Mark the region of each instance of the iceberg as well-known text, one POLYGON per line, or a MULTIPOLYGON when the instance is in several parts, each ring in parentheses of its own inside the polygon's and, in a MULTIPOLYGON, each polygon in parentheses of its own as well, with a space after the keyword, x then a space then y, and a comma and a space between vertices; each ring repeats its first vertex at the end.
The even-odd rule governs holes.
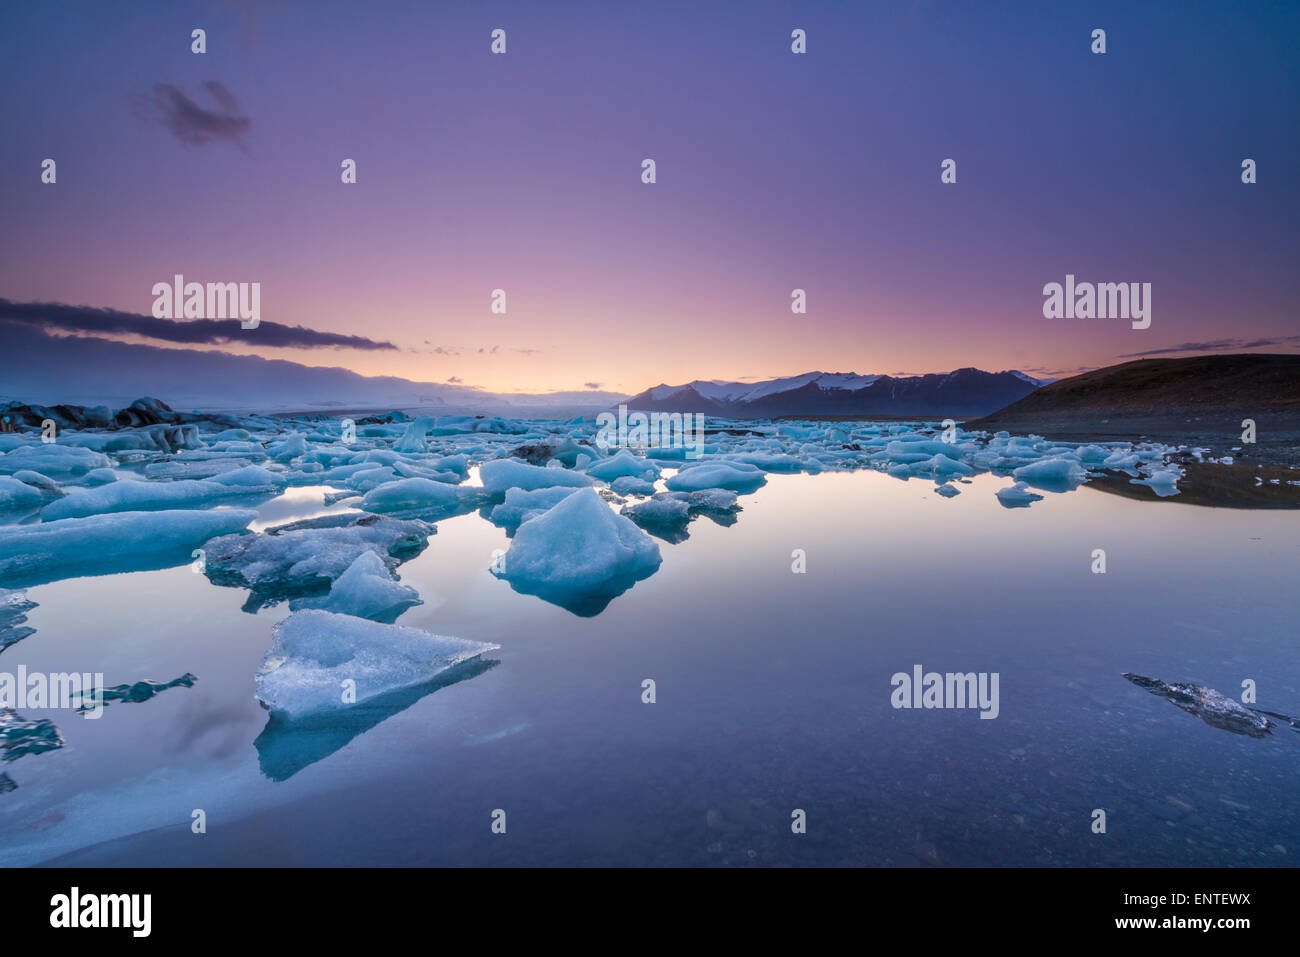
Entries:
POLYGON ((652 481, 658 477, 659 473, 658 467, 626 449, 622 449, 614 455, 601 460, 586 468, 585 474, 600 481, 611 482, 618 478, 629 477, 652 481))
POLYGON ((190 551, 212 538, 241 530, 256 518, 255 511, 244 509, 216 509, 205 511, 178 510, 121 512, 11 527, 0 527, 0 584, 38 584, 71 577, 166 567, 190 561, 190 551))
POLYGON ((493 568, 493 574, 506 579, 517 592, 536 595, 584 617, 600 612, 612 599, 657 570, 662 561, 658 545, 629 519, 615 513, 593 489, 583 489, 563 499, 544 513, 521 523, 503 560, 503 568, 493 568))
POLYGON ((1042 460, 1014 469, 1011 476, 1019 482, 1029 483, 1053 491, 1068 491, 1086 480, 1087 472, 1077 460, 1071 457, 1058 457, 1042 460))
POLYGON ((53 443, 41 443, 22 446, 0 456, 0 474, 10 474, 22 470, 32 470, 45 475, 80 475, 97 468, 109 467, 112 463, 106 455, 87 449, 53 443))
POLYGON ((258 700, 270 710, 294 719, 319 712, 344 711, 352 705, 344 701, 343 684, 352 681, 357 705, 396 690, 426 683, 449 669, 501 647, 495 644, 435 635, 413 628, 380 623, 320 610, 297 611, 273 627, 273 642, 256 675, 258 700))
POLYGON ((290 610, 312 608, 389 623, 394 622, 407 608, 423 603, 415 589, 396 580, 388 567, 376 552, 367 550, 358 555, 346 571, 333 581, 328 596, 301 598, 290 602, 290 610))
POLYGON ((73 489, 63 498, 46 505, 41 514, 42 520, 47 521, 129 511, 149 511, 169 509, 203 508, 222 498, 234 496, 246 496, 257 491, 238 485, 230 486, 214 481, 181 480, 172 482, 119 481, 99 486, 73 489))
POLYGON ((437 529, 422 521, 386 517, 370 514, 347 513, 278 526, 259 534, 222 536, 205 544, 205 575, 216 585, 248 588, 251 594, 244 608, 249 611, 290 598, 324 591, 355 562, 363 552, 373 551, 389 570, 421 552, 427 545, 427 540, 437 529))
POLYGON ((359 504, 360 509, 374 513, 397 513, 415 515, 430 521, 465 513, 478 507, 484 493, 479 489, 459 486, 424 478, 407 478, 381 484, 367 492, 359 504))
POLYGON ((631 476, 623 476, 613 480, 610 484, 610 490, 619 495, 652 495, 655 490, 654 482, 631 476))
POLYGON ((542 514, 564 499, 577 492, 578 488, 566 487, 554 487, 529 491, 515 488, 507 490, 503 503, 493 507, 487 516, 489 521, 505 529, 508 535, 512 535, 523 522, 542 514))
POLYGON ((0 512, 34 511, 49 501, 49 496, 41 490, 10 476, 0 474, 0 512))
POLYGON ((36 629, 25 625, 27 612, 39 605, 26 598, 25 591, 0 588, 0 651, 33 634, 36 629))
POLYGON ((1268 736, 1275 725, 1267 718, 1272 717, 1282 720, 1296 730, 1300 730, 1300 718, 1249 708, 1219 691, 1202 685, 1187 683, 1170 683, 1132 673, 1123 673, 1123 677, 1152 694, 1165 698, 1181 709, 1200 718, 1213 727, 1252 737, 1268 736))
POLYGON ((999 502, 1006 508, 1027 507, 1033 502, 1040 500, 1044 497, 1030 491, 1025 481, 1018 481, 1014 485, 1000 489, 995 493, 999 502))
POLYGON ((56 726, 48 719, 27 719, 18 714, 12 708, 4 707, 0 709, 0 761, 7 763, 28 755, 38 754, 62 748, 64 741, 56 726))
POLYGON ((497 459, 482 463, 479 470, 484 490, 491 496, 504 496, 509 489, 516 488, 530 491, 545 488, 590 486, 593 480, 586 475, 569 471, 561 467, 553 468, 536 466, 509 459, 497 459))
POLYGON ((712 462, 686 466, 666 482, 667 489, 678 491, 693 491, 711 489, 723 489, 743 493, 753 492, 766 483, 765 472, 753 465, 723 461, 712 462))

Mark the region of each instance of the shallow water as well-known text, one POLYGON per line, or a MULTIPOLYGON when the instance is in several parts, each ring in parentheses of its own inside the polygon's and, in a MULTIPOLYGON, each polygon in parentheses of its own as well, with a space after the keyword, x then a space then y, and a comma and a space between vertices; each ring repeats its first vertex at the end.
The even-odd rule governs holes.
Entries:
MULTIPOLYGON (((516 592, 486 569, 507 536, 475 513, 440 522, 427 550, 398 569, 426 600, 397 623, 501 645, 486 664, 322 726, 276 727, 254 699, 254 673, 285 605, 243 613, 244 590, 215 587, 189 567, 64 581, 28 588, 35 634, 0 654, 0 669, 103 671, 107 684, 198 674, 194 688, 173 688, 142 704, 112 703, 97 721, 58 711, 24 711, 57 722, 67 747, 6 766, 18 789, 0 796, 0 863, 360 865, 398 864, 607 865, 1290 865, 1300 854, 1300 735, 1284 726, 1257 740, 1214 728, 1122 679, 1122 671, 1204 684, 1236 697, 1245 678, 1258 682, 1259 708, 1300 713, 1300 653, 1296 639, 1300 512, 1226 510, 1120 497, 1085 486, 1020 509, 1003 509, 993 495, 1006 480, 980 474, 944 500, 931 483, 863 472, 770 476, 729 529, 699 517, 682 544, 661 543, 663 566, 590 619, 516 592), (999 673, 1000 716, 982 721, 975 710, 894 710, 890 677, 919 663, 925 670, 999 673), (1093 549, 1106 549, 1107 574, 1092 574, 1093 549), (791 833, 792 810, 807 812, 807 834, 791 833), (807 573, 791 573, 792 550, 806 550, 807 573), (506 810, 506 834, 491 833, 493 810, 506 810), (207 834, 191 833, 193 810, 206 812, 207 834), (641 703, 644 678, 656 681, 656 703, 641 703), (1091 831, 1096 808, 1106 810, 1106 834, 1091 831)), ((323 488, 306 488, 261 505, 258 528, 349 506, 322 507, 323 488)))

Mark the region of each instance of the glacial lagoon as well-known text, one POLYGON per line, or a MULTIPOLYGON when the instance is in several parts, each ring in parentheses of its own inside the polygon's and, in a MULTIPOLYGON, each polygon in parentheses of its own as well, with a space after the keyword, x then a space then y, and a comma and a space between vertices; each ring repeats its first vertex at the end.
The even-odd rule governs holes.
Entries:
MULTIPOLYGON (((1300 734, 1283 723, 1259 737, 1219 728, 1134 685, 1124 673, 1199 684, 1234 698, 1253 680, 1260 710, 1300 712, 1300 644, 1297 640, 1300 511, 1224 509, 1182 503, 1161 453, 1125 463, 1141 497, 1114 494, 1068 467, 1097 475, 1114 448, 1086 454, 1044 442, 1021 463, 987 458, 987 438, 966 437, 944 460, 975 463, 968 471, 939 463, 936 430, 912 435, 921 457, 885 453, 911 426, 822 426, 794 435, 721 437, 702 460, 771 465, 731 509, 663 506, 689 520, 642 526, 661 557, 594 602, 569 601, 509 579, 511 530, 487 519, 503 496, 484 502, 480 467, 521 442, 520 434, 475 437, 462 480, 442 484, 470 491, 462 504, 423 509, 436 531, 392 572, 423 602, 398 611, 395 626, 490 647, 414 683, 404 679, 349 706, 289 713, 262 706, 257 677, 297 597, 250 603, 250 588, 218 584, 196 568, 189 549, 113 571, 111 556, 62 556, 75 576, 29 569, 1 586, 26 590, 28 634, 0 651, 0 670, 102 672, 108 685, 198 677, 139 701, 111 701, 96 721, 62 709, 22 712, 55 723, 64 746, 4 763, 13 788, 0 795, 0 863, 108 865, 412 865, 1289 866, 1300 854, 1300 734), (897 709, 891 703, 891 675, 923 671, 998 674, 998 717, 984 721, 976 709, 897 709), (1064 461, 1025 485, 1026 505, 998 497, 1036 459, 1064 461), (791 831, 794 811, 804 811, 806 834, 791 831)), ((199 512, 252 509, 249 533, 358 512, 359 496, 402 480, 401 472, 361 484, 354 473, 310 485, 312 440, 251 459, 294 480, 269 492, 214 503, 199 512)), ((205 461, 201 448, 112 458, 118 483, 153 466, 205 461)), ((467 442, 450 435, 403 459, 433 472, 467 442)), ((592 484, 615 511, 646 500, 592 484)), ((665 460, 652 484, 660 494, 684 465, 665 460)), ((375 675, 409 674, 380 654, 375 675)), ((154 470, 154 481, 183 481, 184 469, 154 470)), ((360 447, 400 444, 401 427, 360 447)), ((557 504, 516 515, 523 529, 557 504)), ((65 492, 85 485, 84 473, 61 480, 65 492)), ((10 532, 40 516, 11 516, 10 532)), ((566 474, 593 464, 570 456, 566 474)))

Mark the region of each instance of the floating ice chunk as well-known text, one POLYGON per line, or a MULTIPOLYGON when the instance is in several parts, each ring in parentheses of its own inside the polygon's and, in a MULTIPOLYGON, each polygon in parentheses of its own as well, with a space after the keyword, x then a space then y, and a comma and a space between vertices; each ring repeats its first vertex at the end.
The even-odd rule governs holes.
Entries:
POLYGON ((504 571, 493 569, 493 573, 508 580, 519 592, 538 595, 582 616, 594 614, 637 581, 653 573, 662 562, 658 545, 627 518, 616 514, 593 489, 585 489, 568 496, 543 514, 520 525, 504 558, 504 571))
POLYGON ((289 604, 291 609, 315 608, 337 613, 390 623, 411 606, 423 604, 416 589, 397 581, 384 561, 374 551, 362 551, 344 573, 335 579, 327 596, 296 599, 289 604))
POLYGON ((655 487, 653 482, 631 476, 623 476, 613 480, 609 489, 620 495, 650 495, 654 493, 655 487))
POLYGON ((144 468, 145 477, 151 480, 194 479, 210 478, 246 467, 252 464, 247 458, 231 458, 223 457, 208 459, 191 458, 179 455, 171 461, 151 463, 144 468))
POLYGON ((1095 465, 1099 465, 1103 463, 1109 458, 1112 453, 1111 449, 1098 445, 1091 444, 1078 447, 1075 451, 1081 462, 1095 465))
POLYGON ((738 510, 737 501, 737 493, 722 489, 712 488, 689 493, 688 498, 689 507, 693 510, 712 511, 727 511, 738 510))
POLYGON ((657 495, 642 502, 625 506, 620 513, 627 516, 640 524, 666 524, 683 523, 689 520, 689 505, 686 493, 669 493, 657 495))
POLYGON ((256 674, 258 699, 269 709, 295 719, 307 714, 347 708, 340 687, 345 682, 354 682, 357 705, 396 690, 426 683, 450 668, 499 648, 499 645, 434 635, 414 628, 379 623, 320 610, 300 610, 273 627, 273 643, 256 674))
POLYGON ((1162 467, 1155 467, 1147 466, 1143 468, 1144 477, 1129 480, 1131 484, 1140 484, 1149 486, 1159 497, 1167 497, 1181 493, 1176 484, 1185 475, 1185 470, 1178 465, 1170 463, 1162 467))
POLYGON ((922 470, 935 476, 965 475, 966 476, 973 475, 975 470, 970 466, 962 462, 957 461, 942 453, 937 453, 930 459, 922 470))
POLYGON ((1025 482, 1019 481, 1012 485, 996 491, 997 500, 1006 508, 1022 507, 1028 507, 1032 502, 1040 500, 1044 497, 1031 492, 1025 482))
MULTIPOLYGON (((62 496, 64 493, 57 482, 41 473, 30 470, 20 470, 13 473, 12 477, 47 494, 51 498, 62 496)), ((88 475, 98 470, 92 470, 88 475)))
POLYGON ((47 521, 118 512, 207 507, 221 498, 246 495, 257 491, 238 486, 228 486, 212 481, 181 480, 173 482, 158 482, 124 481, 93 487, 72 489, 67 496, 48 505, 42 510, 41 519, 47 521))
POLYGON ((276 461, 287 462, 308 454, 309 446, 307 436, 301 433, 293 432, 280 442, 267 447, 267 454, 276 461))
POLYGON ((107 484, 118 481, 119 477, 115 469, 109 468, 99 468, 87 472, 83 478, 84 482, 88 485, 94 486, 107 484))
POLYGON ((260 466, 249 465, 244 467, 221 473, 212 477, 211 481, 223 485, 237 487, 245 491, 252 491, 283 488, 287 483, 286 472, 273 472, 260 466))
POLYGON ((162 568, 171 560, 189 561, 189 551, 215 536, 224 535, 243 528, 256 518, 256 512, 245 509, 131 511, 63 519, 24 526, 0 527, 0 581, 34 583, 52 581, 80 574, 100 574, 149 566, 162 568))
POLYGON ((948 483, 939 485, 936 489, 936 493, 941 496, 947 498, 955 497, 960 494, 960 490, 955 485, 948 483))
POLYGON ((346 571, 363 551, 374 551, 390 570, 423 550, 435 528, 426 522, 383 517, 377 515, 347 513, 292 523, 252 535, 226 535, 205 544, 205 574, 214 584, 251 589, 249 605, 252 609, 287 598, 322 590, 346 571))
POLYGON ((37 603, 27 599, 25 591, 0 588, 0 651, 34 633, 36 629, 25 625, 27 612, 37 607, 37 603))
POLYGON ((513 488, 506 491, 503 503, 493 507, 488 516, 489 521, 505 529, 508 534, 513 534, 520 524, 545 512, 564 499, 577 492, 578 488, 566 487, 555 487, 532 490, 513 488))
POLYGON ((64 741, 56 726, 48 719, 26 719, 11 708, 3 707, 0 711, 0 760, 6 763, 14 761, 21 757, 58 749, 64 747, 64 741))
POLYGON ((1076 486, 1087 479, 1087 473, 1077 460, 1071 457, 1057 457, 1043 460, 1017 468, 1012 473, 1012 477, 1019 482, 1030 483, 1053 490, 1067 490, 1076 486))
POLYGON ((59 443, 85 448, 104 453, 137 450, 172 452, 182 449, 197 449, 203 446, 197 425, 181 425, 157 424, 134 429, 121 429, 109 432, 84 433, 68 432, 60 436, 59 443))
POLYGON ((408 424, 402 435, 393 445, 393 451, 400 452, 423 452, 427 450, 426 437, 430 430, 434 428, 436 420, 432 416, 424 415, 418 417, 408 424))
POLYGON ((676 491, 692 491, 708 489, 725 489, 741 493, 753 492, 766 483, 765 473, 753 465, 724 461, 716 461, 693 465, 688 465, 667 481, 667 488, 676 491))
POLYGON ((473 510, 480 504, 483 494, 480 489, 453 485, 424 478, 408 478, 382 484, 368 491, 359 504, 360 508, 368 512, 416 514, 428 520, 435 520, 473 510))
POLYGON ((622 449, 614 455, 586 468, 586 474, 598 480, 610 482, 621 477, 631 477, 652 481, 660 475, 658 467, 626 449, 622 449))
POLYGON ((0 512, 28 512, 40 508, 50 497, 41 490, 10 476, 0 475, 0 512))
POLYGON ((744 452, 729 455, 726 461, 751 465, 767 471, 782 472, 797 472, 805 470, 809 463, 805 460, 787 453, 773 452, 744 452))
POLYGON ((581 473, 571 472, 563 468, 548 468, 531 465, 511 459, 498 459, 482 463, 479 469, 484 490, 491 496, 502 496, 511 488, 530 490, 555 487, 579 487, 592 485, 592 479, 581 473))
POLYGON ((42 443, 22 446, 0 456, 0 474, 11 474, 21 470, 32 470, 45 475, 77 475, 86 473, 92 469, 109 467, 113 464, 106 455, 87 449, 53 443, 42 443))

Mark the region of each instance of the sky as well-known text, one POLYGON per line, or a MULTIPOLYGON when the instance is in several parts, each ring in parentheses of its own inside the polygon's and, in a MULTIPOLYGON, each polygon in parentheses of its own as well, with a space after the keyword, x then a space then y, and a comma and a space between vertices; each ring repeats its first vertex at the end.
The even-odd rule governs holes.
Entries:
POLYGON ((159 2, 0 5, 0 342, 18 319, 52 334, 94 334, 107 309, 121 314, 101 336, 176 348, 206 348, 504 392, 596 389, 632 393, 661 382, 762 379, 814 370, 920 374, 968 366, 1056 377, 1138 356, 1237 351, 1300 352, 1296 305, 1300 66, 1291 45, 1300 28, 1297 3, 689 3, 159 2), (158 338, 151 288, 179 273, 197 282, 260 282, 262 329, 158 338), (1044 319, 1042 287, 1071 273, 1084 282, 1151 282, 1152 325, 1139 331, 1123 320, 1044 319), (1256 160, 1258 183, 1241 183, 1242 159, 1256 160), (807 290, 807 314, 790 312, 794 288, 807 290), (956 160, 957 183, 941 183, 941 161, 956 160), (807 54, 791 53, 793 29, 806 30, 807 54), (506 290, 506 315, 491 313, 492 290, 506 290), (205 29, 207 53, 191 53, 192 29, 205 29), (342 160, 356 160, 357 183, 341 183, 342 160), (56 183, 41 183, 43 159, 57 160, 56 183), (1093 29, 1106 30, 1106 54, 1091 53, 1093 29), (506 54, 490 53, 495 28, 506 30, 506 54), (641 182, 644 158, 655 159, 657 182, 641 182))

